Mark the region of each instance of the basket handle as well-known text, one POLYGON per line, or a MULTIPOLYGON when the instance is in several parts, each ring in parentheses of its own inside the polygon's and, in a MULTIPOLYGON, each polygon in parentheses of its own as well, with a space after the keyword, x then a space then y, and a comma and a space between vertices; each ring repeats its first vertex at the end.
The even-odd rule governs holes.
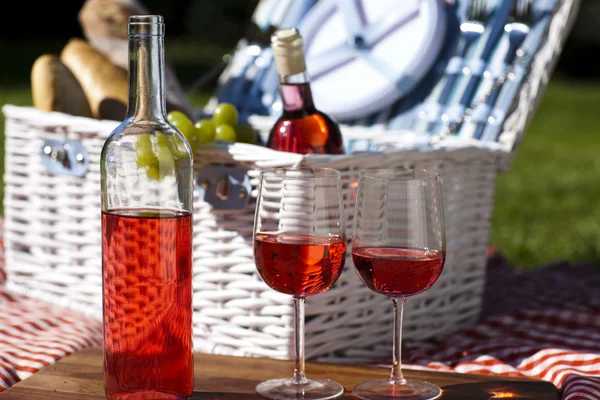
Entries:
POLYGON ((41 146, 41 161, 47 172, 54 175, 67 175, 80 177, 85 175, 89 168, 89 158, 85 148, 78 140, 60 140, 46 139, 41 146))
POLYGON ((197 188, 200 199, 210 204, 215 208, 220 209, 242 209, 246 207, 250 200, 252 188, 246 169, 240 167, 234 164, 211 164, 201 167, 197 174, 197 188))

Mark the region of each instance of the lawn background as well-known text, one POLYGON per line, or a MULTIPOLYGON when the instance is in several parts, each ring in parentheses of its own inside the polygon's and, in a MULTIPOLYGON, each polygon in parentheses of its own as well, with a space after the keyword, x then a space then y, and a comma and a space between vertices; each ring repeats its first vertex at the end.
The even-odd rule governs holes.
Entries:
MULTIPOLYGON (((582 79, 573 77, 573 59, 571 50, 563 58, 546 91, 540 106, 519 147, 514 162, 508 172, 499 174, 496 189, 490 243, 521 268, 532 268, 556 261, 565 261, 600 263, 600 191, 600 82, 593 75, 582 79)), ((0 52, 10 55, 10 62, 4 62, 0 82, 0 104, 32 105, 29 75, 32 63, 40 55, 46 53, 58 54, 65 43, 65 39, 37 40, 5 40, 0 43, 0 52)), ((232 48, 233 42, 220 43, 198 40, 184 40, 178 38, 166 41, 167 56, 173 60, 178 74, 186 87, 220 60, 223 54, 232 48)), ((189 95, 196 107, 203 105, 213 89, 209 86, 189 95)), ((0 114, 0 178, 4 170, 4 118, 0 114)), ((0 197, 4 194, 0 184, 0 197)), ((0 214, 4 210, 0 202, 0 214)))

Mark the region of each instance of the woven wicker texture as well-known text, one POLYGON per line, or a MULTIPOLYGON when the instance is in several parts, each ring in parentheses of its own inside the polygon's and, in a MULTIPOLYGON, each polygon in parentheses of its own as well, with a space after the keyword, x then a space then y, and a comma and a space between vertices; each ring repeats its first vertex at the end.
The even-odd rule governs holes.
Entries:
MULTIPOLYGON (((7 124, 7 161, 6 234, 8 285, 13 290, 74 308, 97 317, 101 316, 101 248, 99 190, 99 155, 103 140, 115 125, 111 122, 81 119, 24 108, 6 106, 7 124), (39 160, 43 143, 46 138, 65 139, 76 135, 85 145, 90 157, 90 172, 83 178, 49 175, 39 160), (95 132, 86 134, 85 127, 91 124, 95 132)), ((356 179, 359 169, 385 165, 432 168, 442 171, 447 225, 448 259, 444 272, 434 287, 427 292, 410 299, 407 306, 405 332, 406 340, 420 340, 442 336, 473 323, 478 318, 484 281, 485 256, 498 160, 504 154, 474 149, 431 152, 400 151, 384 155, 368 154, 345 157, 306 158, 247 145, 236 145, 228 153, 218 149, 201 154, 207 162, 236 163, 248 167, 255 197, 259 171, 264 167, 309 164, 333 167, 341 171, 348 238, 351 234, 356 179)), ((287 358, 291 356, 292 334, 292 298, 269 289, 258 277, 252 256, 253 203, 243 210, 217 210, 196 198, 194 206, 194 335, 196 348, 202 351, 287 358)), ((307 299, 307 357, 314 358, 341 351, 351 356, 380 356, 390 349, 391 306, 388 299, 369 291, 358 278, 349 260, 339 280, 329 291, 307 299), (381 348, 381 353, 374 352, 373 348, 381 348)))
MULTIPOLYGON (((446 337, 459 329, 472 325, 479 317, 485 280, 485 264, 493 202, 493 192, 497 174, 508 167, 526 126, 536 108, 574 18, 578 4, 577 0, 564 0, 554 17, 547 40, 533 61, 533 68, 515 101, 515 105, 498 143, 448 137, 429 148, 417 151, 398 133, 380 131, 377 127, 342 130, 349 134, 380 141, 384 153, 355 154, 350 156, 305 156, 286 154, 255 146, 238 144, 225 148, 206 148, 197 161, 233 164, 246 169, 252 185, 252 199, 257 195, 258 175, 262 169, 278 166, 313 165, 332 167, 341 171, 345 197, 344 206, 347 219, 347 236, 351 237, 355 184, 359 170, 374 167, 412 167, 436 169, 442 173, 445 216, 447 227, 447 261, 441 277, 431 289, 407 300, 403 338, 408 342, 446 337)), ((104 140, 118 123, 44 112, 28 107, 5 105, 6 127, 5 226, 7 286, 12 290, 72 308, 100 319, 102 299, 99 158, 104 140), (84 178, 48 173, 41 161, 44 140, 78 140, 88 152, 89 170, 84 178)), ((259 279, 253 260, 252 243, 254 200, 243 210, 219 210, 200 200, 197 193, 194 203, 193 302, 194 345, 197 351, 291 359, 293 352, 292 299, 269 288, 259 279)), ((308 298, 306 312, 306 358, 313 359, 335 357, 370 359, 388 355, 391 343, 392 321, 391 303, 388 298, 373 293, 362 284, 348 259, 340 278, 330 291, 308 298)), ((257 119, 256 123, 266 129, 270 121, 257 119)))
POLYGON ((515 96, 513 111, 507 115, 502 131, 498 138, 498 142, 508 151, 509 155, 503 168, 507 168, 514 155, 514 151, 521 143, 525 129, 535 114, 556 64, 562 51, 566 39, 574 23, 580 7, 580 0, 561 0, 551 21, 546 40, 535 55, 532 62, 531 71, 519 92, 515 96))
MULTIPOLYGON (((431 168, 442 171, 447 229, 448 259, 443 273, 435 286, 407 302, 404 336, 407 341, 443 337, 461 327, 469 326, 478 318, 483 290, 485 260, 498 159, 485 150, 469 150, 431 153, 397 152, 383 156, 366 154, 343 158, 326 157, 317 161, 311 158, 293 157, 268 150, 258 151, 252 146, 236 145, 233 150, 235 159, 265 159, 258 165, 313 165, 333 167, 341 171, 344 190, 347 236, 351 237, 357 174, 360 169, 382 166, 431 168)), ((207 350, 230 352, 234 354, 262 354, 268 356, 278 356, 290 351, 292 310, 291 298, 273 291, 254 279, 251 242, 254 207, 239 211, 212 211, 211 224, 223 227, 222 220, 238 221, 232 231, 220 230, 221 239, 213 239, 202 248, 201 258, 194 261, 197 272, 205 273, 203 280, 206 290, 197 292, 194 299, 199 315, 208 319, 210 325, 220 327, 216 332, 207 325, 201 325, 205 329, 207 350)), ((374 357, 380 347, 382 354, 387 354, 391 340, 392 311, 390 299, 370 292, 359 279, 348 256, 344 272, 331 290, 307 299, 307 356, 317 357, 341 351, 349 357, 374 357)), ((234 160, 220 151, 203 153, 205 160, 225 163, 234 160)), ((255 192, 260 168, 248 171, 255 192)))

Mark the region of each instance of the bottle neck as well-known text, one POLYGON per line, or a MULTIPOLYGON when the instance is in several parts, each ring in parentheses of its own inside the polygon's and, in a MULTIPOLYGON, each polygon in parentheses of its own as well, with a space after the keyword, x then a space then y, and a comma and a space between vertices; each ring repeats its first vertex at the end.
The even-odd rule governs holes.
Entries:
POLYGON ((304 111, 310 114, 316 111, 313 101, 309 78, 306 71, 300 73, 286 76, 282 75, 279 76, 280 86, 280 93, 282 100, 284 112, 295 112, 304 111))
POLYGON ((129 39, 129 97, 127 118, 131 118, 135 121, 153 121, 166 119, 166 106, 164 72, 165 68, 164 61, 164 35, 131 35, 129 39))

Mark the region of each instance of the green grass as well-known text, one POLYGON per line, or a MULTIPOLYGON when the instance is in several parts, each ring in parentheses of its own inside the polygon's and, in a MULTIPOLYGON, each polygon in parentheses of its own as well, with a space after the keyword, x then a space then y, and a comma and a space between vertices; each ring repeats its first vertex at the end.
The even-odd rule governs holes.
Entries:
MULTIPOLYGON (((499 175, 496 190, 490 243, 495 246, 517 265, 527 268, 558 260, 600 262, 600 201, 600 131, 600 83, 577 83, 556 78, 549 85, 542 102, 517 152, 515 160, 508 172, 499 175)), ((28 83, 30 66, 38 55, 48 51, 58 53, 63 43, 52 42, 26 46, 11 71, 6 70, 0 80, 0 104, 31 105, 31 94, 28 83), (27 82, 18 86, 13 82, 27 82)), ((218 62, 225 52, 220 47, 191 42, 167 44, 167 56, 175 60, 178 73, 184 85, 189 86, 193 80, 218 62)), ((198 106, 205 104, 211 89, 210 85, 190 95, 192 102, 198 106)), ((4 119, 0 112, 0 178, 4 169, 4 119)), ((8 54, 19 54, 14 43, 1 43, 0 47, 8 54)), ((0 214, 4 210, 0 200, 0 214)))
POLYGON ((529 267, 558 260, 600 262, 600 146, 600 83, 583 82, 579 83, 555 80, 550 85, 521 145, 517 150, 515 161, 508 172, 499 176, 496 188, 491 243, 498 247, 509 259, 524 267, 529 267))

